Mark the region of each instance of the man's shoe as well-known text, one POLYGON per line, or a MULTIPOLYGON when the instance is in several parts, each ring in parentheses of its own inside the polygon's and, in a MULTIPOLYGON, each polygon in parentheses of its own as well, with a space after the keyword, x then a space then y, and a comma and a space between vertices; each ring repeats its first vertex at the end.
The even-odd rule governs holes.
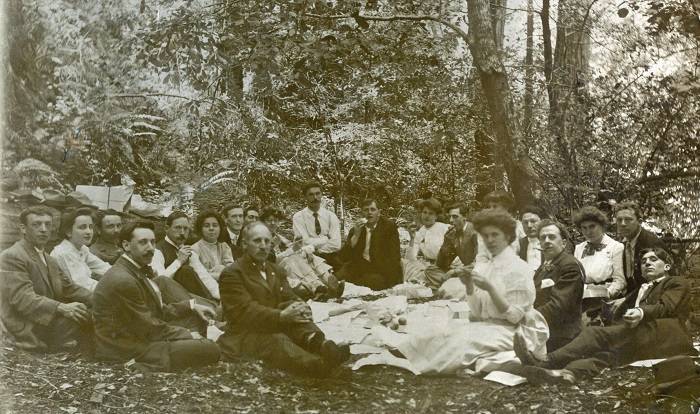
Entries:
POLYGON ((535 385, 571 385, 576 382, 576 378, 572 371, 565 369, 556 370, 552 369, 548 369, 532 366, 524 366, 522 373, 529 382, 535 385))
POLYGON ((539 356, 528 350, 525 342, 525 338, 519 333, 515 333, 513 342, 516 355, 523 365, 539 367, 540 368, 552 368, 550 359, 548 355, 539 356))
POLYGON ((329 363, 336 365, 340 365, 348 360, 350 356, 350 348, 347 344, 339 346, 334 342, 330 340, 324 340, 320 347, 319 354, 323 359, 329 363))

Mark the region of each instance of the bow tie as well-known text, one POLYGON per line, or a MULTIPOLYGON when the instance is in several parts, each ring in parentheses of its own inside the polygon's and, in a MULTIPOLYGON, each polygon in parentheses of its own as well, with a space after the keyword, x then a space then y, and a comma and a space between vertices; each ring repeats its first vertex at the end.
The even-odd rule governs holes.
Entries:
POLYGON ((606 246, 607 245, 601 243, 597 244, 592 243, 588 242, 585 247, 583 252, 582 257, 592 256, 597 252, 602 251, 606 246))
POLYGON ((142 272, 147 278, 152 279, 156 276, 156 275, 152 267, 150 266, 143 266, 141 269, 142 272))

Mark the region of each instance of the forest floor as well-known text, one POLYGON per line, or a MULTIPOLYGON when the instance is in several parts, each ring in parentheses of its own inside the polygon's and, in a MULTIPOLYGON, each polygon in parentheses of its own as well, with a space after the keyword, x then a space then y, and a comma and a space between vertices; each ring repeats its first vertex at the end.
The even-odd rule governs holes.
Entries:
MULTIPOLYGON (((700 413, 700 381, 682 393, 669 396, 658 396, 645 387, 655 380, 651 368, 629 367, 606 370, 595 378, 582 378, 574 385, 533 386, 527 383, 511 387, 473 377, 437 377, 417 376, 401 369, 384 366, 365 367, 357 371, 346 370, 338 378, 321 380, 295 377, 250 361, 220 363, 216 366, 188 370, 180 374, 132 372, 119 365, 103 364, 73 351, 50 354, 36 354, 5 347, 0 349, 0 413, 211 413, 228 412, 239 413, 447 413, 579 413, 700 413)), ((700 320, 700 280, 696 276, 693 281, 694 321, 700 320)), ((691 331, 696 343, 700 341, 700 326, 692 325, 691 331)))

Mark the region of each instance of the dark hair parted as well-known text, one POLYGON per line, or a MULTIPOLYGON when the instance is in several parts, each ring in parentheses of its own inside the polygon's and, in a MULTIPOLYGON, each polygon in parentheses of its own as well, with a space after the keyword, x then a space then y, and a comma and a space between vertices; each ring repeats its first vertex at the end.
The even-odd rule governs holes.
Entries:
POLYGON ((239 209, 243 210, 243 208, 241 205, 237 204, 228 204, 222 209, 221 214, 226 218, 228 218, 228 215, 231 210, 235 209, 239 209))
POLYGON ((369 206, 370 206, 373 202, 378 210, 380 208, 380 206, 376 199, 370 198, 365 198, 360 204, 360 208, 363 208, 369 206))
POLYGON ((186 213, 185 213, 181 211, 176 211, 172 213, 166 218, 166 224, 167 226, 171 226, 174 221, 181 218, 185 218, 189 220, 189 218, 186 213))
POLYGON ((243 211, 244 217, 248 215, 246 214, 250 211, 260 212, 258 206, 254 204, 250 204, 246 206, 243 211))
POLYGON ((320 182, 316 181, 307 181, 302 187, 302 192, 305 196, 310 189, 314 188, 318 188, 322 190, 323 192, 323 187, 320 182))
POLYGON ((521 210, 520 216, 522 219, 522 216, 529 213, 529 214, 533 214, 538 216, 540 220, 547 218, 544 212, 539 207, 531 205, 528 205, 521 210))
POLYGON ((437 214, 440 214, 442 210, 442 205, 437 199, 433 198, 429 198, 429 199, 422 200, 421 205, 420 203, 420 208, 421 212, 424 208, 427 208, 432 211, 433 211, 437 214))
POLYGON ((614 209, 615 214, 622 210, 629 210, 633 211, 637 220, 641 221, 642 219, 641 209, 636 201, 626 200, 616 205, 614 209))
POLYGON ((280 210, 274 207, 265 207, 260 213, 260 221, 264 222, 269 218, 274 217, 280 220, 284 220, 286 218, 283 212, 280 210))
POLYGON ((213 210, 207 210, 202 212, 196 217, 194 227, 195 232, 198 236, 202 237, 202 231, 204 223, 207 218, 215 218, 220 228, 219 235, 217 241, 220 242, 225 242, 225 237, 224 232, 226 227, 224 219, 221 214, 213 210))
POLYGON ((133 234, 136 229, 149 229, 155 233, 155 226, 152 222, 141 220, 128 223, 123 227, 119 234, 119 241, 121 245, 125 241, 129 242, 132 240, 133 234))
POLYGON ((507 238, 510 244, 516 239, 516 221, 508 212, 488 209, 478 212, 473 218, 472 222, 476 231, 480 233, 486 226, 492 226, 501 230, 507 238))
POLYGON ((68 209, 61 215, 61 219, 59 229, 59 235, 65 239, 68 239, 68 234, 72 229, 74 225, 77 218, 83 216, 89 216, 94 223, 93 209, 85 207, 74 209, 68 209))
POLYGON ((469 208, 465 203, 459 202, 454 202, 447 205, 444 210, 445 214, 449 214, 450 211, 458 208, 461 215, 466 217, 469 213, 469 208))
POLYGON ((537 232, 538 238, 541 231, 544 227, 553 226, 557 227, 559 230, 561 238, 566 241, 570 241, 570 236, 566 226, 559 222, 551 219, 545 219, 540 222, 537 228, 537 232))
MULTIPOLYGON (((642 249, 639 257, 641 258, 648 253, 652 252, 660 259, 666 264, 672 267, 673 265, 673 259, 670 253, 668 253, 664 248, 658 247, 654 247, 646 248, 642 249)), ((639 265, 642 265, 641 259, 639 265)))
POLYGON ((506 192, 502 190, 495 190, 486 195, 484 199, 484 204, 494 203, 498 204, 504 207, 506 210, 511 211, 514 206, 514 201, 512 197, 506 192))
POLYGON ((44 206, 32 206, 25 209, 21 212, 19 216, 19 220, 22 225, 27 225, 27 217, 30 215, 44 216, 48 216, 53 217, 52 211, 48 207, 44 206))
POLYGON ((119 212, 113 209, 108 209, 103 211, 99 211, 94 219, 96 228, 101 228, 103 219, 108 216, 117 216, 121 218, 122 218, 122 213, 119 212))
POLYGON ((609 226, 609 220, 606 214, 597 208, 593 206, 584 206, 579 210, 575 212, 572 216, 572 220, 575 226, 580 228, 580 227, 583 222, 590 221, 594 222, 598 224, 605 229, 609 226))

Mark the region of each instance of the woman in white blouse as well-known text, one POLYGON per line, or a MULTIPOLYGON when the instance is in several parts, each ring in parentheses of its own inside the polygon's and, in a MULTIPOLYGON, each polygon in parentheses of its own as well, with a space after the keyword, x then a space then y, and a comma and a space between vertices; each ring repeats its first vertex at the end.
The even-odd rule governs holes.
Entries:
POLYGON ((55 258, 63 272, 72 278, 74 283, 93 291, 99 279, 111 266, 90 252, 88 247, 92 240, 94 233, 93 209, 88 208, 80 208, 67 210, 61 217, 60 232, 65 239, 52 250, 51 256, 55 258))
POLYGON ((202 238, 192 245, 192 249, 197 253, 201 262, 213 278, 218 281, 220 274, 224 268, 234 263, 234 261, 231 249, 225 242, 223 231, 225 230, 225 223, 223 217, 216 211, 210 210, 202 212, 198 215, 195 221, 194 229, 196 233, 202 238))
POLYGON ((533 308, 536 293, 531 269, 509 246, 516 238, 516 220, 505 211, 485 210, 474 215, 473 224, 477 232, 482 236, 490 258, 476 262, 472 272, 465 268, 461 271, 460 279, 466 289, 466 300, 469 306, 469 322, 457 319, 444 324, 427 323, 423 326, 416 327, 397 348, 413 367, 424 374, 449 375, 465 369, 481 372, 508 369, 518 364, 515 356, 513 339, 516 332, 520 332, 526 339, 526 343, 536 352, 543 352, 548 336, 548 328, 544 317, 533 308))
POLYGON ((420 207, 422 227, 412 235, 405 257, 408 260, 419 260, 425 263, 435 263, 439 251, 443 243, 445 234, 449 228, 448 224, 437 221, 437 216, 442 210, 442 206, 440 202, 433 198, 423 200, 420 207))
MULTIPOLYGON (((623 270, 623 263, 624 245, 608 236, 605 232, 609 222, 607 216, 594 206, 585 206, 573 215, 573 222, 579 229, 586 240, 575 247, 574 256, 580 261, 584 268, 586 276, 586 284, 585 289, 593 291, 592 285, 604 288, 608 298, 617 298, 624 295, 626 286, 623 270)), ((584 293, 584 297, 598 296, 589 293, 584 293)))

